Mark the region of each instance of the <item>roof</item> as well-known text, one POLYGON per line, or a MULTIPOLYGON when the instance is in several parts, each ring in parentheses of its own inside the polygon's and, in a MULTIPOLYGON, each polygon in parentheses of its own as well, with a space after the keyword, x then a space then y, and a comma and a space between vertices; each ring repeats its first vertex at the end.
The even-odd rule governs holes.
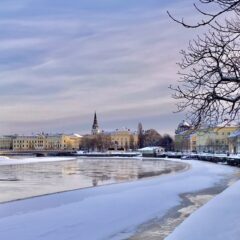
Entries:
POLYGON ((181 124, 180 122, 180 126, 191 127, 191 126, 187 121, 183 120, 181 124))
POLYGON ((239 129, 235 131, 231 134, 230 134, 229 138, 231 138, 240 137, 240 129, 239 129))
POLYGON ((240 125, 235 122, 230 122, 227 120, 223 121, 223 122, 216 125, 216 127, 222 128, 225 127, 238 127, 236 126, 240 125))
POLYGON ((165 149, 162 147, 155 146, 151 147, 147 147, 139 149, 139 151, 151 151, 159 149, 165 149))

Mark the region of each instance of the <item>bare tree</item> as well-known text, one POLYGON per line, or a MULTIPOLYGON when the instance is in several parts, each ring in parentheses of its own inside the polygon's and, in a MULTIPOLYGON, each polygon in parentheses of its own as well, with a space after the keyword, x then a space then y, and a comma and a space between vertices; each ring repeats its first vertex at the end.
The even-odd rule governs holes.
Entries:
POLYGON ((174 141, 172 137, 168 134, 164 134, 162 138, 161 145, 165 150, 166 151, 173 151, 174 149, 174 141))
POLYGON ((183 17, 181 20, 180 20, 174 17, 169 11, 167 12, 170 17, 171 18, 176 22, 181 24, 182 25, 187 28, 195 28, 208 25, 215 29, 223 30, 228 26, 232 26, 232 17, 231 20, 226 19, 226 26, 222 25, 222 24, 218 19, 223 15, 229 14, 229 12, 232 12, 235 16, 237 19, 240 15, 240 0, 199 0, 200 6, 196 4, 193 4, 195 10, 203 16, 202 20, 194 24, 190 24, 185 22, 183 17), (208 10, 213 8, 216 10, 212 12, 203 9, 205 6, 208 10))
POLYGON ((230 122, 236 118, 240 108, 240 61, 239 56, 240 46, 238 40, 240 34, 230 34, 218 32, 210 32, 203 37, 200 37, 191 43, 187 51, 182 51, 183 60, 179 65, 184 72, 180 73, 182 86, 170 87, 175 90, 174 98, 181 100, 178 105, 178 111, 189 110, 189 114, 188 116, 194 126, 198 126, 202 123, 208 123, 208 125, 214 125, 219 122, 223 122, 226 118, 230 122))
POLYGON ((162 138, 162 136, 154 129, 148 129, 150 130, 146 130, 144 134, 144 147, 153 146, 161 146, 162 138))
POLYGON ((199 36, 190 43, 187 50, 181 52, 183 59, 179 65, 181 69, 180 76, 180 85, 175 87, 171 86, 169 87, 175 91, 174 97, 180 101, 178 104, 178 111, 188 110, 188 117, 194 127, 199 127, 201 124, 214 125, 227 119, 226 123, 233 121, 238 117, 240 106, 240 22, 239 18, 240 10, 240 1, 232 0, 198 0, 203 4, 213 4, 217 5, 216 12, 212 13, 206 12, 202 10, 196 5, 194 5, 197 11, 203 15, 204 19, 194 25, 189 25, 182 20, 180 21, 172 17, 169 12, 170 17, 187 28, 194 28, 207 25, 210 26, 210 30, 202 36, 199 36), (233 13, 232 17, 223 21, 217 21, 218 16, 231 12, 233 13))
POLYGON ((144 143, 144 133, 142 123, 139 123, 138 126, 138 147, 141 148, 143 147, 144 143))

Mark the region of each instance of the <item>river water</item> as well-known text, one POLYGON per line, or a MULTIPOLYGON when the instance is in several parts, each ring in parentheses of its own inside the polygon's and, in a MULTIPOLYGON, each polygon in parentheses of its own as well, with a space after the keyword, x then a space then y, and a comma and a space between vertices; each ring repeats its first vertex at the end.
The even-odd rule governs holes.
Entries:
POLYGON ((0 166, 0 202, 4 202, 32 197, 59 192, 90 187, 95 187, 103 185, 137 180, 143 178, 156 176, 164 174, 168 174, 186 169, 187 165, 183 163, 179 163, 170 161, 158 160, 152 160, 111 158, 107 159, 89 158, 77 158, 74 160, 56 162, 21 164, 0 166))

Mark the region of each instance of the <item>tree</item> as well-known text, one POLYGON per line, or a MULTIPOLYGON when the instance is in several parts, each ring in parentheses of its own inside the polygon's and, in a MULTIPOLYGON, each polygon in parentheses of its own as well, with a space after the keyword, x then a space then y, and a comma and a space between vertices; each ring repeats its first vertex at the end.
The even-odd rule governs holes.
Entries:
POLYGON ((200 6, 196 4, 193 5, 196 11, 202 15, 203 19, 200 21, 194 24, 189 24, 185 22, 183 18, 179 20, 172 16, 172 15, 168 10, 167 12, 170 17, 171 18, 176 22, 181 24, 182 25, 187 28, 196 28, 204 26, 209 26, 212 28, 220 30, 228 30, 226 29, 231 30, 235 24, 233 19, 232 16, 231 16, 226 17, 227 13, 229 15, 230 11, 234 16, 236 19, 240 14, 240 0, 199 0, 200 6), (220 21, 218 21, 219 19, 222 15, 225 15, 225 25, 220 21), (208 9, 216 9, 213 12, 204 10, 204 6, 208 9))
POLYGON ((112 145, 110 136, 103 134, 100 134, 96 135, 87 135, 82 138, 81 149, 89 151, 100 151, 102 152, 108 150, 111 146, 112 145))
POLYGON ((138 146, 139 148, 143 148, 144 144, 144 133, 142 125, 142 123, 139 123, 138 126, 138 146))
POLYGON ((226 122, 226 124, 236 119, 239 113, 240 105, 240 31, 240 1, 232 0, 198 0, 203 4, 214 4, 216 7, 216 13, 210 13, 202 10, 196 5, 194 5, 197 11, 201 13, 203 17, 202 21, 190 26, 182 20, 180 21, 172 17, 169 12, 170 17, 187 28, 195 28, 203 26, 208 26, 211 28, 206 33, 198 37, 190 43, 187 50, 181 52, 183 59, 179 65, 182 71, 180 74, 181 77, 179 86, 170 86, 174 91, 174 98, 181 100, 178 104, 178 111, 188 110, 188 118, 193 126, 198 127, 203 124, 211 125, 215 125, 220 122, 226 122), (219 16, 232 12, 231 18, 224 20, 218 20, 219 16))
POLYGON ((161 146, 166 150, 164 151, 173 151, 174 149, 174 141, 172 137, 168 134, 164 134, 161 142, 161 146))
POLYGON ((131 150, 135 150, 136 148, 135 144, 134 143, 134 138, 132 134, 130 137, 129 146, 131 150))
POLYGON ((162 137, 155 129, 148 129, 150 130, 146 130, 144 134, 144 147, 151 146, 159 146, 161 145, 162 137))
POLYGON ((111 137, 108 135, 103 134, 99 134, 95 136, 96 142, 96 147, 97 151, 103 152, 107 150, 111 147, 112 143, 111 142, 111 137))
POLYGON ((95 139, 90 137, 90 136, 87 135, 83 137, 82 138, 80 149, 85 150, 89 152, 89 151, 93 151, 95 147, 95 139))

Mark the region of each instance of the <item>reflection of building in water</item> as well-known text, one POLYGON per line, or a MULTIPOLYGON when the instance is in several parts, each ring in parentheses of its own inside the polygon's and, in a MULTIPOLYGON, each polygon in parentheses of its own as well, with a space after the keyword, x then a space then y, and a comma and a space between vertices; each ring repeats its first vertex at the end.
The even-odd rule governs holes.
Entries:
POLYGON ((65 164, 62 165, 62 175, 74 175, 78 174, 79 170, 79 164, 75 161, 71 161, 70 163, 69 161, 67 165, 65 164))
POLYGON ((98 185, 98 180, 94 178, 92 181, 92 184, 94 187, 98 185))

